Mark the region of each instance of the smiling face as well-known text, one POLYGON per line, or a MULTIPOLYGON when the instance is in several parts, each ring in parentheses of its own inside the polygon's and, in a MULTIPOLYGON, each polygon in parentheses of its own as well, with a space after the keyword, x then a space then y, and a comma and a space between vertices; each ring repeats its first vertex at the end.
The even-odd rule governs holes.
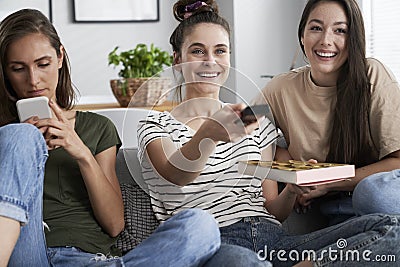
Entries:
POLYGON ((328 2, 322 1, 313 9, 308 18, 301 40, 304 46, 304 50, 311 66, 311 73, 313 81, 320 86, 335 86, 341 68, 348 58, 347 42, 348 36, 348 20, 344 9, 338 2, 328 2))
POLYGON ((182 64, 175 67, 181 70, 186 84, 186 99, 198 97, 203 97, 218 98, 220 88, 225 82, 229 74, 230 61, 229 44, 229 35, 223 27, 219 25, 210 23, 200 23, 194 27, 186 37, 183 43, 180 55, 175 58, 175 64, 182 64))
POLYGON ((12 87, 19 99, 40 96, 45 96, 51 99, 55 100, 55 93, 58 81, 58 71, 62 65, 63 57, 61 48, 61 56, 58 58, 56 51, 51 45, 47 37, 41 34, 35 33, 23 37, 11 43, 8 48, 7 53, 6 75, 12 87))

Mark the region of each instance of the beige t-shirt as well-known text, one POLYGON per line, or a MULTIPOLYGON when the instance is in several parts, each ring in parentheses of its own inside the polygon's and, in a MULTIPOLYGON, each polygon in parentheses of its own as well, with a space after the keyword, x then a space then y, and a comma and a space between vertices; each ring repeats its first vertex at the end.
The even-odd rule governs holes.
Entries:
MULTIPOLYGON (((255 101, 256 105, 267 101, 271 107, 277 127, 281 129, 287 143, 289 152, 294 159, 301 160, 306 160, 313 158, 321 162, 325 161, 329 148, 329 139, 332 128, 334 111, 336 103, 336 87, 320 87, 314 84, 311 78, 309 65, 274 77, 263 90, 264 97, 258 96, 255 101)), ((374 145, 372 154, 367 156, 374 162, 391 153, 400 149, 400 90, 399 85, 393 75, 382 63, 375 59, 368 59, 368 74, 371 84, 371 110, 369 115, 372 141, 374 145)), ((357 125, 353 129, 357 131, 357 125)))

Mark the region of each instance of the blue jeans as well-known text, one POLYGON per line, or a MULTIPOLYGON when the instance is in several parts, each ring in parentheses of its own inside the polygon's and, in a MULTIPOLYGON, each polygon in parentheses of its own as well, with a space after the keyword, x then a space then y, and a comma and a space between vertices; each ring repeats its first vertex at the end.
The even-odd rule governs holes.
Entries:
POLYGON ((319 208, 322 214, 328 217, 329 225, 333 225, 344 221, 356 215, 353 207, 352 200, 352 196, 350 196, 349 192, 337 192, 337 194, 331 197, 323 197, 318 199, 319 203, 319 208))
POLYGON ((220 237, 218 227, 216 222, 211 215, 199 209, 189 209, 179 213, 160 225, 152 235, 122 257, 107 257, 101 254, 97 254, 87 253, 75 247, 58 247, 48 248, 49 259, 52 266, 63 266, 68 267, 91 266, 95 267, 106 266, 202 266, 218 249, 220 245, 220 237))
POLYGON ((46 248, 45 240, 42 222, 42 207, 44 168, 48 153, 43 136, 35 126, 22 123, 0 127, 0 215, 22 222, 21 232, 18 240, 9 262, 9 266, 50 266, 79 266, 198 266, 203 264, 220 248, 220 234, 216 221, 207 212, 197 209, 187 210, 180 213, 163 223, 153 234, 134 249, 122 257, 115 259, 104 259, 103 255, 90 254, 73 247, 53 248, 46 248))
POLYGON ((0 128, 0 215, 6 217, 19 221, 22 225, 20 235, 12 254, 9 262, 9 266, 26 266, 28 262, 30 266, 49 266, 46 253, 46 248, 43 230, 42 219, 42 200, 43 190, 44 168, 48 153, 44 139, 42 135, 37 128, 29 124, 20 123, 22 124, 10 124, 0 128))
POLYGON ((230 267, 271 267, 270 263, 266 261, 260 261, 257 257, 256 253, 248 249, 239 246, 223 244, 218 250, 220 244, 219 231, 214 219, 204 211, 197 209, 188 209, 179 213, 160 225, 152 235, 122 257, 107 257, 101 254, 93 254, 84 252, 74 247, 58 247, 48 248, 48 254, 52 266, 78 267, 89 266, 97 267, 114 266, 180 266, 184 267, 189 266, 221 267, 225 266, 230 267))
MULTIPOLYGON (((246 248, 234 245, 222 244, 216 253, 206 262, 201 261, 196 264, 188 263, 187 260, 191 261, 190 256, 186 257, 185 253, 181 248, 174 244, 171 248, 165 247, 160 251, 161 247, 153 246, 153 243, 144 241, 138 246, 142 246, 144 255, 140 256, 136 248, 129 252, 124 257, 107 258, 103 255, 99 254, 98 255, 87 253, 73 247, 48 248, 48 252, 52 266, 63 266, 67 267, 72 266, 76 267, 83 266, 103 267, 120 266, 150 266, 148 267, 181 266, 228 267, 271 267, 272 265, 267 261, 262 261, 258 259, 256 253, 246 248)), ((200 244, 192 244, 193 252, 197 253, 205 248, 198 247, 200 244)))
POLYGON ((375 213, 400 214, 400 168, 392 171, 378 173, 368 176, 358 183, 353 192, 352 202, 355 214, 359 215, 375 213))
POLYGON ((395 260, 400 261, 400 217, 395 215, 371 214, 352 218, 344 222, 309 234, 294 236, 287 233, 281 226, 260 217, 248 217, 232 225, 221 228, 221 241, 225 243, 239 245, 254 250, 260 258, 270 260, 276 266, 290 266, 310 256, 316 266, 396 266, 395 260), (386 262, 377 262, 385 257, 386 262))
POLYGON ((253 251, 247 248, 241 246, 228 244, 221 244, 220 248, 214 256, 212 256, 210 260, 203 267, 272 267, 272 264, 268 261, 258 259, 257 254, 253 251))
POLYGON ((392 214, 400 214, 400 196, 398 192, 400 191, 400 169, 399 169, 388 172, 381 172, 369 176, 360 181, 355 188, 351 196, 346 192, 339 192, 337 196, 328 200, 324 197, 320 199, 320 209, 322 214, 328 216, 331 225, 341 222, 356 215, 361 215, 377 213, 392 214))

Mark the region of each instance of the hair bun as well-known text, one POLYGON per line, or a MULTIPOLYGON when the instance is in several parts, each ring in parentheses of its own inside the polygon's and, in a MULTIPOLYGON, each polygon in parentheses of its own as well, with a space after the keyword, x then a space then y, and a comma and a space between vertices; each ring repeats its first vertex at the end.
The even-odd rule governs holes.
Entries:
POLYGON ((186 19, 195 14, 197 14, 203 12, 213 12, 218 14, 218 7, 214 0, 197 1, 189 0, 180 0, 174 4, 173 9, 174 17, 180 22, 186 19))

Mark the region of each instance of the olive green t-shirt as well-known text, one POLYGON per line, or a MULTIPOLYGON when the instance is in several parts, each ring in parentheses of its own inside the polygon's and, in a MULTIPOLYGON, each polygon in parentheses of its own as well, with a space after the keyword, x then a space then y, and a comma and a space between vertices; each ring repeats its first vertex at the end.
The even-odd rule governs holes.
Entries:
MULTIPOLYGON (((106 254, 110 252, 110 248, 115 240, 102 230, 95 218, 84 182, 77 163, 62 147, 49 152, 49 157, 46 163, 44 185, 43 208, 43 219, 50 229, 45 231, 47 247, 68 246, 74 246, 91 253, 101 253, 106 254)), ((89 112, 76 112, 75 130, 81 139, 90 150, 95 155, 113 146, 117 146, 117 151, 121 144, 117 131, 113 123, 107 118, 97 114, 89 112)))

